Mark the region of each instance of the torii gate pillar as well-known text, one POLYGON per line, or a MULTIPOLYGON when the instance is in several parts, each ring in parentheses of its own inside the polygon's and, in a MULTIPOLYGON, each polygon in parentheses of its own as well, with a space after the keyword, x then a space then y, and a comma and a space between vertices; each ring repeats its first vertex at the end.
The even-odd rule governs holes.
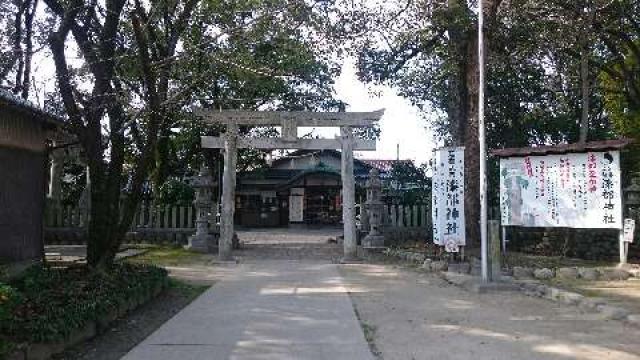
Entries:
POLYGON ((354 261, 357 257, 357 238, 355 222, 355 185, 353 159, 353 133, 351 127, 340 127, 342 150, 341 159, 342 195, 344 235, 344 240, 343 244, 344 248, 343 262, 354 261))
POLYGON ((220 227, 220 236, 218 246, 218 251, 219 259, 225 261, 232 260, 232 244, 234 233, 235 195, 236 172, 237 158, 237 143, 238 129, 237 124, 229 123, 227 129, 224 145, 224 160, 223 185, 220 227))

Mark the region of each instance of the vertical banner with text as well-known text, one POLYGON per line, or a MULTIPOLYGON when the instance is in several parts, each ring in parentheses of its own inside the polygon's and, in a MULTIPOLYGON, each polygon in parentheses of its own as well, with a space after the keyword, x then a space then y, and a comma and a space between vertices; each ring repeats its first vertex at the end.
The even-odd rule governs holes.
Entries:
POLYGON ((433 235, 434 243, 445 247, 446 252, 458 252, 460 246, 465 246, 465 223, 464 200, 464 147, 452 147, 439 149, 434 152, 434 161, 432 183, 432 207, 433 235))

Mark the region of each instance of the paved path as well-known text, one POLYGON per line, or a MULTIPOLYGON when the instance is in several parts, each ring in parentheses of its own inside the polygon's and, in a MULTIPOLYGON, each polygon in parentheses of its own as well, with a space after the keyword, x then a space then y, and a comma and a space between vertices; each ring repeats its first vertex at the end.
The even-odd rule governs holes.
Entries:
POLYGON ((336 265, 311 261, 279 261, 259 261, 227 266, 235 268, 219 282, 165 324, 123 358, 127 360, 151 360, 174 359, 180 360, 203 359, 276 359, 281 360, 294 359, 373 360, 336 265))

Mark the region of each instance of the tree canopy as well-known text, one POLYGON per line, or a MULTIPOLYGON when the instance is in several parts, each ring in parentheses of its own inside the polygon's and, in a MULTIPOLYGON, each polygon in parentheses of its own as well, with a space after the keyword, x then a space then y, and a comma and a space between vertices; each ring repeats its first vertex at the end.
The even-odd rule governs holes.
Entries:
MULTIPOLYGON (((195 121, 191 108, 266 110, 344 110, 345 104, 334 98, 333 83, 340 70, 342 56, 349 54, 357 57, 358 75, 365 82, 390 85, 423 111, 442 144, 465 146, 467 232, 472 244, 478 233, 478 113, 477 2, 468 0, 393 0, 380 2, 335 0, 113 0, 97 1, 65 0, 14 0, 0 4, 0 86, 26 99, 34 99, 36 83, 31 69, 34 57, 49 59, 56 75, 56 90, 48 95, 49 108, 66 117, 66 130, 77 138, 88 166, 91 185, 91 220, 89 226, 89 263, 93 266, 109 266, 146 190, 150 189, 167 199, 188 197, 178 182, 193 174, 203 160, 215 171, 221 155, 214 151, 203 156, 199 144, 200 135, 218 135, 222 129, 195 121)), ((486 122, 489 148, 525 146, 605 139, 619 136, 640 137, 640 0, 569 0, 486 0, 487 86, 486 122)), ((241 155, 238 167, 248 169, 264 165, 264 153, 248 150, 241 155)), ((275 134, 275 129, 242 129, 246 133, 275 134)), ((81 180, 85 171, 75 168, 74 177, 81 180)), ((359 135, 380 136, 374 128, 359 135)))

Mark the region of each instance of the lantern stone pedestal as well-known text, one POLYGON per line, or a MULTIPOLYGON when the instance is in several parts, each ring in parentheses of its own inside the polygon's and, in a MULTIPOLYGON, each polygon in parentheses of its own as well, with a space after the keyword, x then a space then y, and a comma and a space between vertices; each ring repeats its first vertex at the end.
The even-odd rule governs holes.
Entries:
POLYGON ((379 175, 379 171, 376 169, 372 169, 369 174, 369 178, 366 183, 367 191, 367 195, 366 206, 368 218, 369 232, 363 239, 362 244, 365 252, 371 252, 371 250, 384 247, 384 236, 380 230, 382 223, 383 202, 381 200, 382 184, 379 175))
POLYGON ((213 182, 208 169, 206 166, 202 166, 199 175, 194 178, 192 185, 197 193, 194 201, 194 205, 196 209, 196 233, 189 238, 186 249, 198 252, 207 253, 217 250, 216 238, 209 233, 209 214, 211 210, 212 202, 211 198, 213 182))

